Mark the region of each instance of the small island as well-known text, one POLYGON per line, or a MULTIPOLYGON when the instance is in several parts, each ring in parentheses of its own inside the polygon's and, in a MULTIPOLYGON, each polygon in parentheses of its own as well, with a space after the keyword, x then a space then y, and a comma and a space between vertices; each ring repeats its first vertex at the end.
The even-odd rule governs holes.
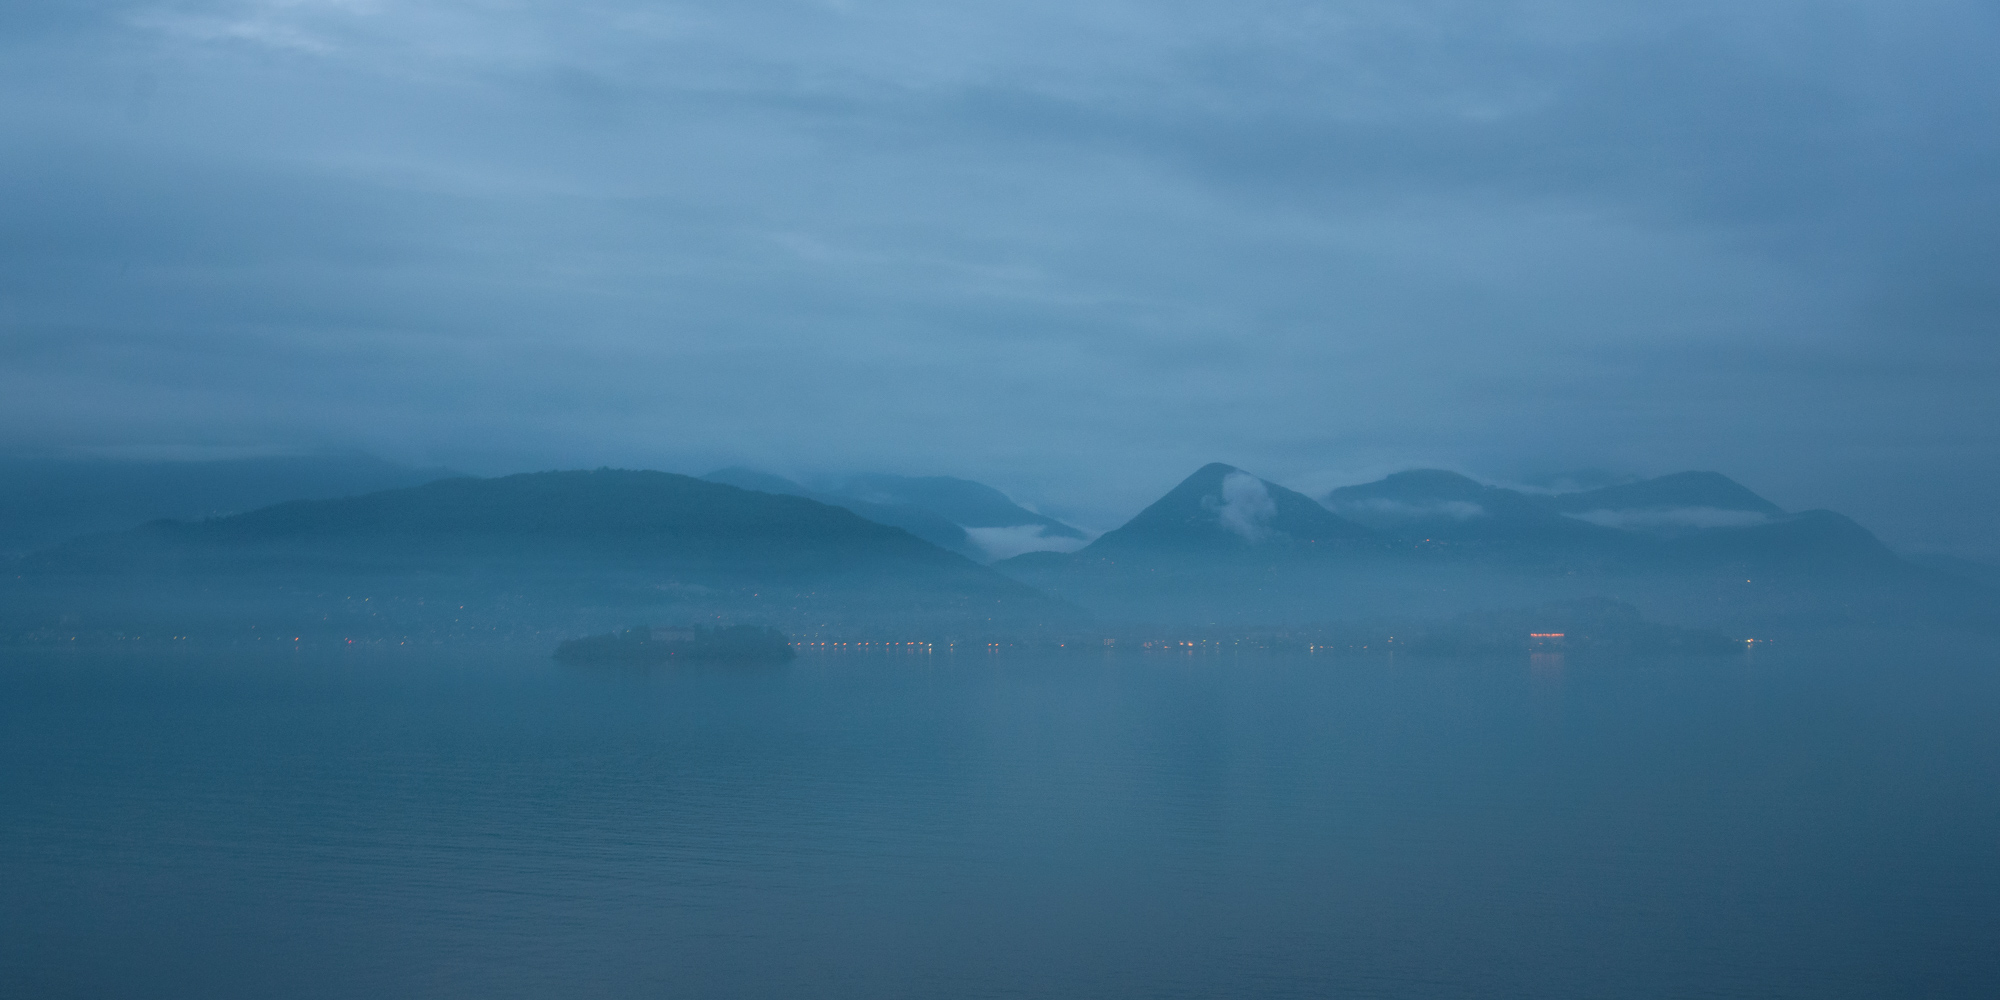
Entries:
POLYGON ((767 664, 784 663, 796 656, 786 635, 771 627, 746 625, 716 627, 695 626, 680 628, 637 627, 622 631, 568 640, 559 643, 553 655, 558 661, 582 663, 653 664, 679 663, 767 664))

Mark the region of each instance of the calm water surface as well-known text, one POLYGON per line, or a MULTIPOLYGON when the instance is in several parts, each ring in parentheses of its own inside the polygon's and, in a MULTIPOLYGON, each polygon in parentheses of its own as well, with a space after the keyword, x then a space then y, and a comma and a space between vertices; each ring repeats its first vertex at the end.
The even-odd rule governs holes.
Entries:
POLYGON ((106 654, 0 653, 0 997, 1537 997, 2000 997, 2000 662, 1988 651, 1828 646, 1692 662, 1428 661, 1267 656, 812 655, 781 669, 622 671, 559 667, 540 651, 106 654))

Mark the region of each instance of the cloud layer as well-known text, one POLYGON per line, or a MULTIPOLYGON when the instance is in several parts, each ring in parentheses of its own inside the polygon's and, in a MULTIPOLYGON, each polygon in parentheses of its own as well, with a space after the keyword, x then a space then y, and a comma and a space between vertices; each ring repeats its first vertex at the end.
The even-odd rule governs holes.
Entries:
POLYGON ((1770 516, 1756 511, 1726 510, 1710 507, 1683 507, 1675 508, 1613 510, 1595 510, 1569 515, 1584 521, 1606 527, 1633 530, 1668 532, 1721 527, 1747 527, 1769 522, 1770 516))
POLYGON ((1090 539, 1046 536, 1043 525, 1016 525, 1000 527, 969 527, 964 529, 973 542, 992 560, 1001 560, 1026 553, 1043 551, 1072 552, 1088 544, 1090 539))
POLYGON ((561 4, 362 0, 110 3, 10 6, 0 30, 0 447, 353 447, 484 471, 611 462, 699 471, 727 464, 961 474, 1106 528, 1203 463, 1222 459, 1284 482, 1347 483, 1409 465, 1451 466, 1504 479, 1590 467, 1640 473, 1721 468, 1789 508, 1841 507, 1907 543, 1965 548, 1999 535, 1982 499, 1999 486, 2000 285, 2000 95, 1995 8, 1983 3, 1250 2, 561 4))

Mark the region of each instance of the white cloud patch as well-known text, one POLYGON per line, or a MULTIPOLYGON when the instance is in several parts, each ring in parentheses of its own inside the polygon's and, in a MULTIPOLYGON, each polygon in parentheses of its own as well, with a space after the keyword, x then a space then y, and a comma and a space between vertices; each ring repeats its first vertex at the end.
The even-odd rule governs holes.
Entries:
POLYGON ((1765 523, 1771 519, 1765 514, 1753 511, 1729 510, 1711 507, 1682 507, 1678 508, 1627 509, 1618 510, 1604 509, 1569 515, 1580 520, 1606 527, 1645 531, 1671 531, 1723 527, 1742 527, 1765 523))
POLYGON ((1214 511, 1221 526, 1254 544, 1262 541, 1271 534, 1270 525, 1276 514, 1275 505, 1264 482, 1254 476, 1239 471, 1228 474, 1223 480, 1221 497, 1204 497, 1204 506, 1214 511))
POLYGON ((334 36, 353 27, 355 19, 381 14, 378 4, 364 0, 256 0, 244 3, 203 4, 197 3, 166 4, 136 12, 127 18, 132 27, 195 43, 237 43, 321 55, 333 53, 339 46, 334 36))
POLYGON ((1045 535, 1044 525, 1029 524, 1003 527, 969 527, 964 530, 972 540, 993 562, 1029 552, 1042 551, 1068 552, 1077 550, 1088 543, 1086 539, 1045 535))
POLYGON ((1445 519, 1462 521, 1484 516, 1488 513, 1481 505, 1466 501, 1438 501, 1415 503, 1382 498, 1335 504, 1332 509, 1345 515, 1363 515, 1382 520, 1418 520, 1445 519))

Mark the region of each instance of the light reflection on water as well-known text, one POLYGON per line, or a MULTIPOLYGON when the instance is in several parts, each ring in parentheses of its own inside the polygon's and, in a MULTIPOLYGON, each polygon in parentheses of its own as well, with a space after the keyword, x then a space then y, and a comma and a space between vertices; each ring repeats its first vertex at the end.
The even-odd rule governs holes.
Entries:
POLYGON ((1981 652, 1759 650, 1751 657, 1602 664, 1550 654, 1488 662, 1291 654, 808 654, 784 668, 562 669, 534 651, 227 654, 7 654, 0 680, 0 995, 29 997, 986 996, 1768 997, 1998 995, 2000 770, 1995 661, 1981 652))
POLYGON ((1530 673, 1539 678, 1550 679, 1560 678, 1564 669, 1564 654, 1560 652, 1535 652, 1529 654, 1530 673))

